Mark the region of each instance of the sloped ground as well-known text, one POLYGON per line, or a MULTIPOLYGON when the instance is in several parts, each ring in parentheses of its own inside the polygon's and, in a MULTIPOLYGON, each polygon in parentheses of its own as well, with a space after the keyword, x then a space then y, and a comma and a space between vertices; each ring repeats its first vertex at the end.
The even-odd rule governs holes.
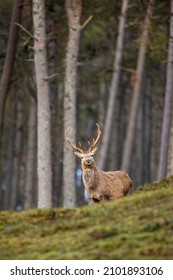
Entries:
POLYGON ((0 259, 173 259, 173 178, 171 177, 160 182, 151 185, 147 185, 143 188, 139 188, 137 192, 128 197, 96 206, 89 206, 73 209, 49 209, 41 210, 37 209, 33 210, 18 212, 0 212, 0 259))

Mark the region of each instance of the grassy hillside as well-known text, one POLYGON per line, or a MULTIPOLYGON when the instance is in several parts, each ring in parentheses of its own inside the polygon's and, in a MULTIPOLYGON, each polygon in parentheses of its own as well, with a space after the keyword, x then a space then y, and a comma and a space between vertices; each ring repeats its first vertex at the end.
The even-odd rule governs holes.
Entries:
POLYGON ((88 206, 71 210, 72 209, 57 209, 33 210, 18 212, 0 212, 0 259, 173 259, 173 178, 169 178, 158 183, 147 185, 128 197, 96 206, 88 206))

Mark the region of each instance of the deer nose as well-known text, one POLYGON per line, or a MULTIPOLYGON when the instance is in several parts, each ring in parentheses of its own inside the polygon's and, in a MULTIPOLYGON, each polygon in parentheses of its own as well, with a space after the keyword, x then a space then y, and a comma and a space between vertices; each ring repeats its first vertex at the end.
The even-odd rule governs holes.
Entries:
POLYGON ((91 159, 86 159, 85 162, 86 164, 90 164, 91 163, 91 159))

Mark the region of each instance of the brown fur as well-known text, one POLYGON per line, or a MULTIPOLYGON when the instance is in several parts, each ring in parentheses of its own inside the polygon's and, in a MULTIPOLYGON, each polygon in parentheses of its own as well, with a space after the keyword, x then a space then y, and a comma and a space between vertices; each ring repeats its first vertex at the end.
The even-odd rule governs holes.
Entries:
POLYGON ((132 185, 132 181, 128 175, 124 172, 120 170, 118 171, 111 171, 105 172, 97 169, 93 157, 89 156, 90 157, 86 156, 82 159, 83 181, 86 189, 90 200, 94 203, 100 202, 100 201, 113 199, 125 196, 129 194, 132 185), (91 164, 89 165, 85 165, 86 161, 89 157, 91 162, 91 164))

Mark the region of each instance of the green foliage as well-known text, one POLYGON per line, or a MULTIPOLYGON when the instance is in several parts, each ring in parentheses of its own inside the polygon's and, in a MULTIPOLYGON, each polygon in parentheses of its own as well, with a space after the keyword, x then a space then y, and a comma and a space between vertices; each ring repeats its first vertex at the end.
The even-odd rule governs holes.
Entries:
POLYGON ((14 1, 12 0, 0 0, 0 4, 13 4, 14 1))
POLYGON ((164 61, 165 63, 165 59, 167 50, 169 34, 168 22, 169 18, 169 9, 166 4, 168 3, 161 3, 157 2, 156 5, 152 19, 152 24, 150 30, 150 35, 148 47, 148 60, 152 66, 152 63, 155 68, 155 65, 164 61))
POLYGON ((167 34, 163 31, 161 31, 157 30, 155 36, 151 36, 149 43, 149 50, 148 59, 150 60, 150 64, 152 62, 154 64, 162 62, 160 61, 165 61, 165 57, 167 44, 167 34))
POLYGON ((172 201, 173 191, 173 178, 171 177, 160 182, 149 184, 140 189, 135 193, 128 197, 93 207, 88 206, 72 210, 70 209, 49 209, 41 210, 37 209, 28 211, 18 212, 0 212, 0 226, 1 234, 0 245, 1 259, 172 259, 173 245, 173 219, 172 215, 173 207, 172 201))
POLYGON ((90 28, 87 28, 84 34, 85 34, 86 45, 88 45, 88 47, 92 46, 93 44, 93 39, 97 47, 102 43, 102 38, 103 32, 102 27, 103 29, 103 22, 97 21, 95 21, 95 24, 91 24, 90 28))

